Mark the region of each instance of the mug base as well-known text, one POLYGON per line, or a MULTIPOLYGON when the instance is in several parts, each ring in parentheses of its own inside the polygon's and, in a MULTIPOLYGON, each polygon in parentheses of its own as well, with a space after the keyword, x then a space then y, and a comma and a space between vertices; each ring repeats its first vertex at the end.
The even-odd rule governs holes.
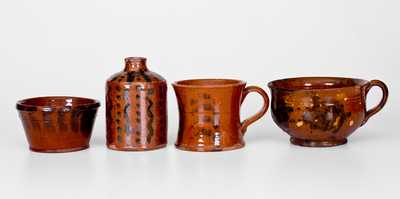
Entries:
POLYGON ((142 148, 144 147, 118 147, 114 145, 107 145, 108 149, 110 149, 116 151, 124 151, 128 152, 143 151, 148 151, 160 149, 166 147, 167 144, 161 144, 163 145, 158 145, 154 147, 142 148))
POLYGON ((89 145, 85 146, 72 148, 60 149, 38 149, 30 147, 29 149, 34 152, 45 153, 63 153, 74 152, 84 150, 89 148, 89 145))
POLYGON ((307 147, 332 147, 342 145, 347 143, 347 139, 339 140, 319 141, 309 140, 308 140, 291 137, 290 140, 291 143, 295 145, 307 147))
POLYGON ((228 147, 223 147, 219 148, 213 147, 197 147, 181 145, 175 144, 175 147, 180 150, 194 152, 215 152, 228 151, 240 149, 244 147, 245 146, 244 142, 243 144, 238 144, 228 147))

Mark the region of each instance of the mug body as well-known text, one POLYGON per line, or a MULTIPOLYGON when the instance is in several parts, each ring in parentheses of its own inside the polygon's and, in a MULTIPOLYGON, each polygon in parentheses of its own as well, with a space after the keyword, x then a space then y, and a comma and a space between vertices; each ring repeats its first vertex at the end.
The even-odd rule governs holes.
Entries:
POLYGON ((272 93, 272 102, 271 106, 273 119, 277 125, 291 136, 291 142, 296 145, 321 147, 328 146, 334 146, 344 144, 348 141, 346 138, 362 125, 365 115, 365 87, 369 84, 366 80, 346 78, 330 77, 304 77, 302 78, 295 78, 279 80, 268 83, 272 93))
POLYGON ((66 97, 58 96, 56 97, 41 97, 22 100, 17 103, 17 107, 21 121, 25 130, 26 136, 32 151, 41 152, 67 152, 76 151, 88 148, 93 126, 97 111, 100 104, 97 100, 75 97, 66 97))
POLYGON ((244 146, 243 136, 240 130, 240 107, 242 96, 246 83, 240 80, 224 79, 196 79, 192 80, 186 80, 175 82, 173 85, 177 98, 179 109, 179 130, 176 145, 178 149, 193 151, 218 151, 238 149, 244 146))

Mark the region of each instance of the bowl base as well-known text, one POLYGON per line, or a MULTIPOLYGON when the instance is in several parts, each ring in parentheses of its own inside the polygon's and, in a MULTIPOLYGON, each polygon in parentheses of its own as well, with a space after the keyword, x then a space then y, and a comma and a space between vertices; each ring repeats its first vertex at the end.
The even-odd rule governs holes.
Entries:
POLYGON ((89 148, 89 146, 87 145, 85 146, 72 148, 60 149, 39 149, 30 147, 30 150, 34 152, 45 153, 65 153, 79 151, 84 150, 89 148))
POLYGON ((347 139, 339 140, 320 141, 308 140, 291 137, 290 140, 291 143, 295 145, 307 147, 330 147, 342 145, 347 143, 347 139))

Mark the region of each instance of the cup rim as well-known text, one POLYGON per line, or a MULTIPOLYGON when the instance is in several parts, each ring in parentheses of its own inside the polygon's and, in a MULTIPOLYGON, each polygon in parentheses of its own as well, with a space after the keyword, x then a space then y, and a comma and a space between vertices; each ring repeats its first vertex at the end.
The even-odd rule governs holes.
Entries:
POLYGON ((56 110, 61 110, 65 111, 81 109, 86 109, 97 108, 100 106, 100 102, 97 100, 83 97, 69 96, 39 96, 41 97, 36 97, 28 98, 17 101, 16 106, 17 110, 24 111, 37 111, 50 112, 56 110), (62 106, 40 105, 36 105, 32 102, 33 103, 29 103, 29 101, 36 100, 51 100, 54 99, 59 99, 63 100, 72 99, 72 101, 77 101, 82 100, 87 102, 83 103, 79 103, 68 108, 66 106, 62 106))
POLYGON ((359 86, 361 87, 366 85, 369 81, 363 79, 357 78, 342 77, 326 76, 305 76, 301 77, 285 78, 271 81, 268 83, 268 87, 271 89, 283 90, 288 91, 293 91, 312 90, 329 90, 347 88, 359 86), (351 85, 343 85, 339 86, 325 85, 327 87, 321 87, 315 88, 315 86, 309 85, 311 86, 303 85, 305 86, 292 87, 277 85, 278 83, 290 81, 301 80, 316 80, 318 79, 324 80, 328 81, 325 84, 329 83, 328 80, 351 81, 355 84, 351 85), (328 87, 331 86, 333 87, 328 87))
POLYGON ((198 79, 188 79, 176 81, 171 84, 175 87, 194 88, 220 88, 237 86, 246 84, 246 82, 242 80, 225 78, 202 78, 198 79), (188 84, 188 82, 193 82, 195 81, 199 82, 216 81, 227 81, 232 83, 213 84, 188 84))

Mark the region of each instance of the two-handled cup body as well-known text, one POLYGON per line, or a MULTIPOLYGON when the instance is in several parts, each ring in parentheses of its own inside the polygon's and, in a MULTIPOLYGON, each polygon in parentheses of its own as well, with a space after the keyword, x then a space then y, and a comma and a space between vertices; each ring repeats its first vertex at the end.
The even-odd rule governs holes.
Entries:
POLYGON ((273 81, 269 83, 272 94, 272 103, 271 101, 272 117, 277 125, 291 136, 291 142, 296 145, 321 147, 326 146, 335 146, 347 143, 347 137, 366 122, 368 118, 380 110, 386 102, 387 98, 387 87, 381 82, 376 80, 370 81, 359 79, 332 77, 304 77, 302 78, 293 78, 273 81), (373 86, 379 86, 383 91, 383 97, 379 105, 368 111, 366 109, 366 96, 369 90, 373 86))

